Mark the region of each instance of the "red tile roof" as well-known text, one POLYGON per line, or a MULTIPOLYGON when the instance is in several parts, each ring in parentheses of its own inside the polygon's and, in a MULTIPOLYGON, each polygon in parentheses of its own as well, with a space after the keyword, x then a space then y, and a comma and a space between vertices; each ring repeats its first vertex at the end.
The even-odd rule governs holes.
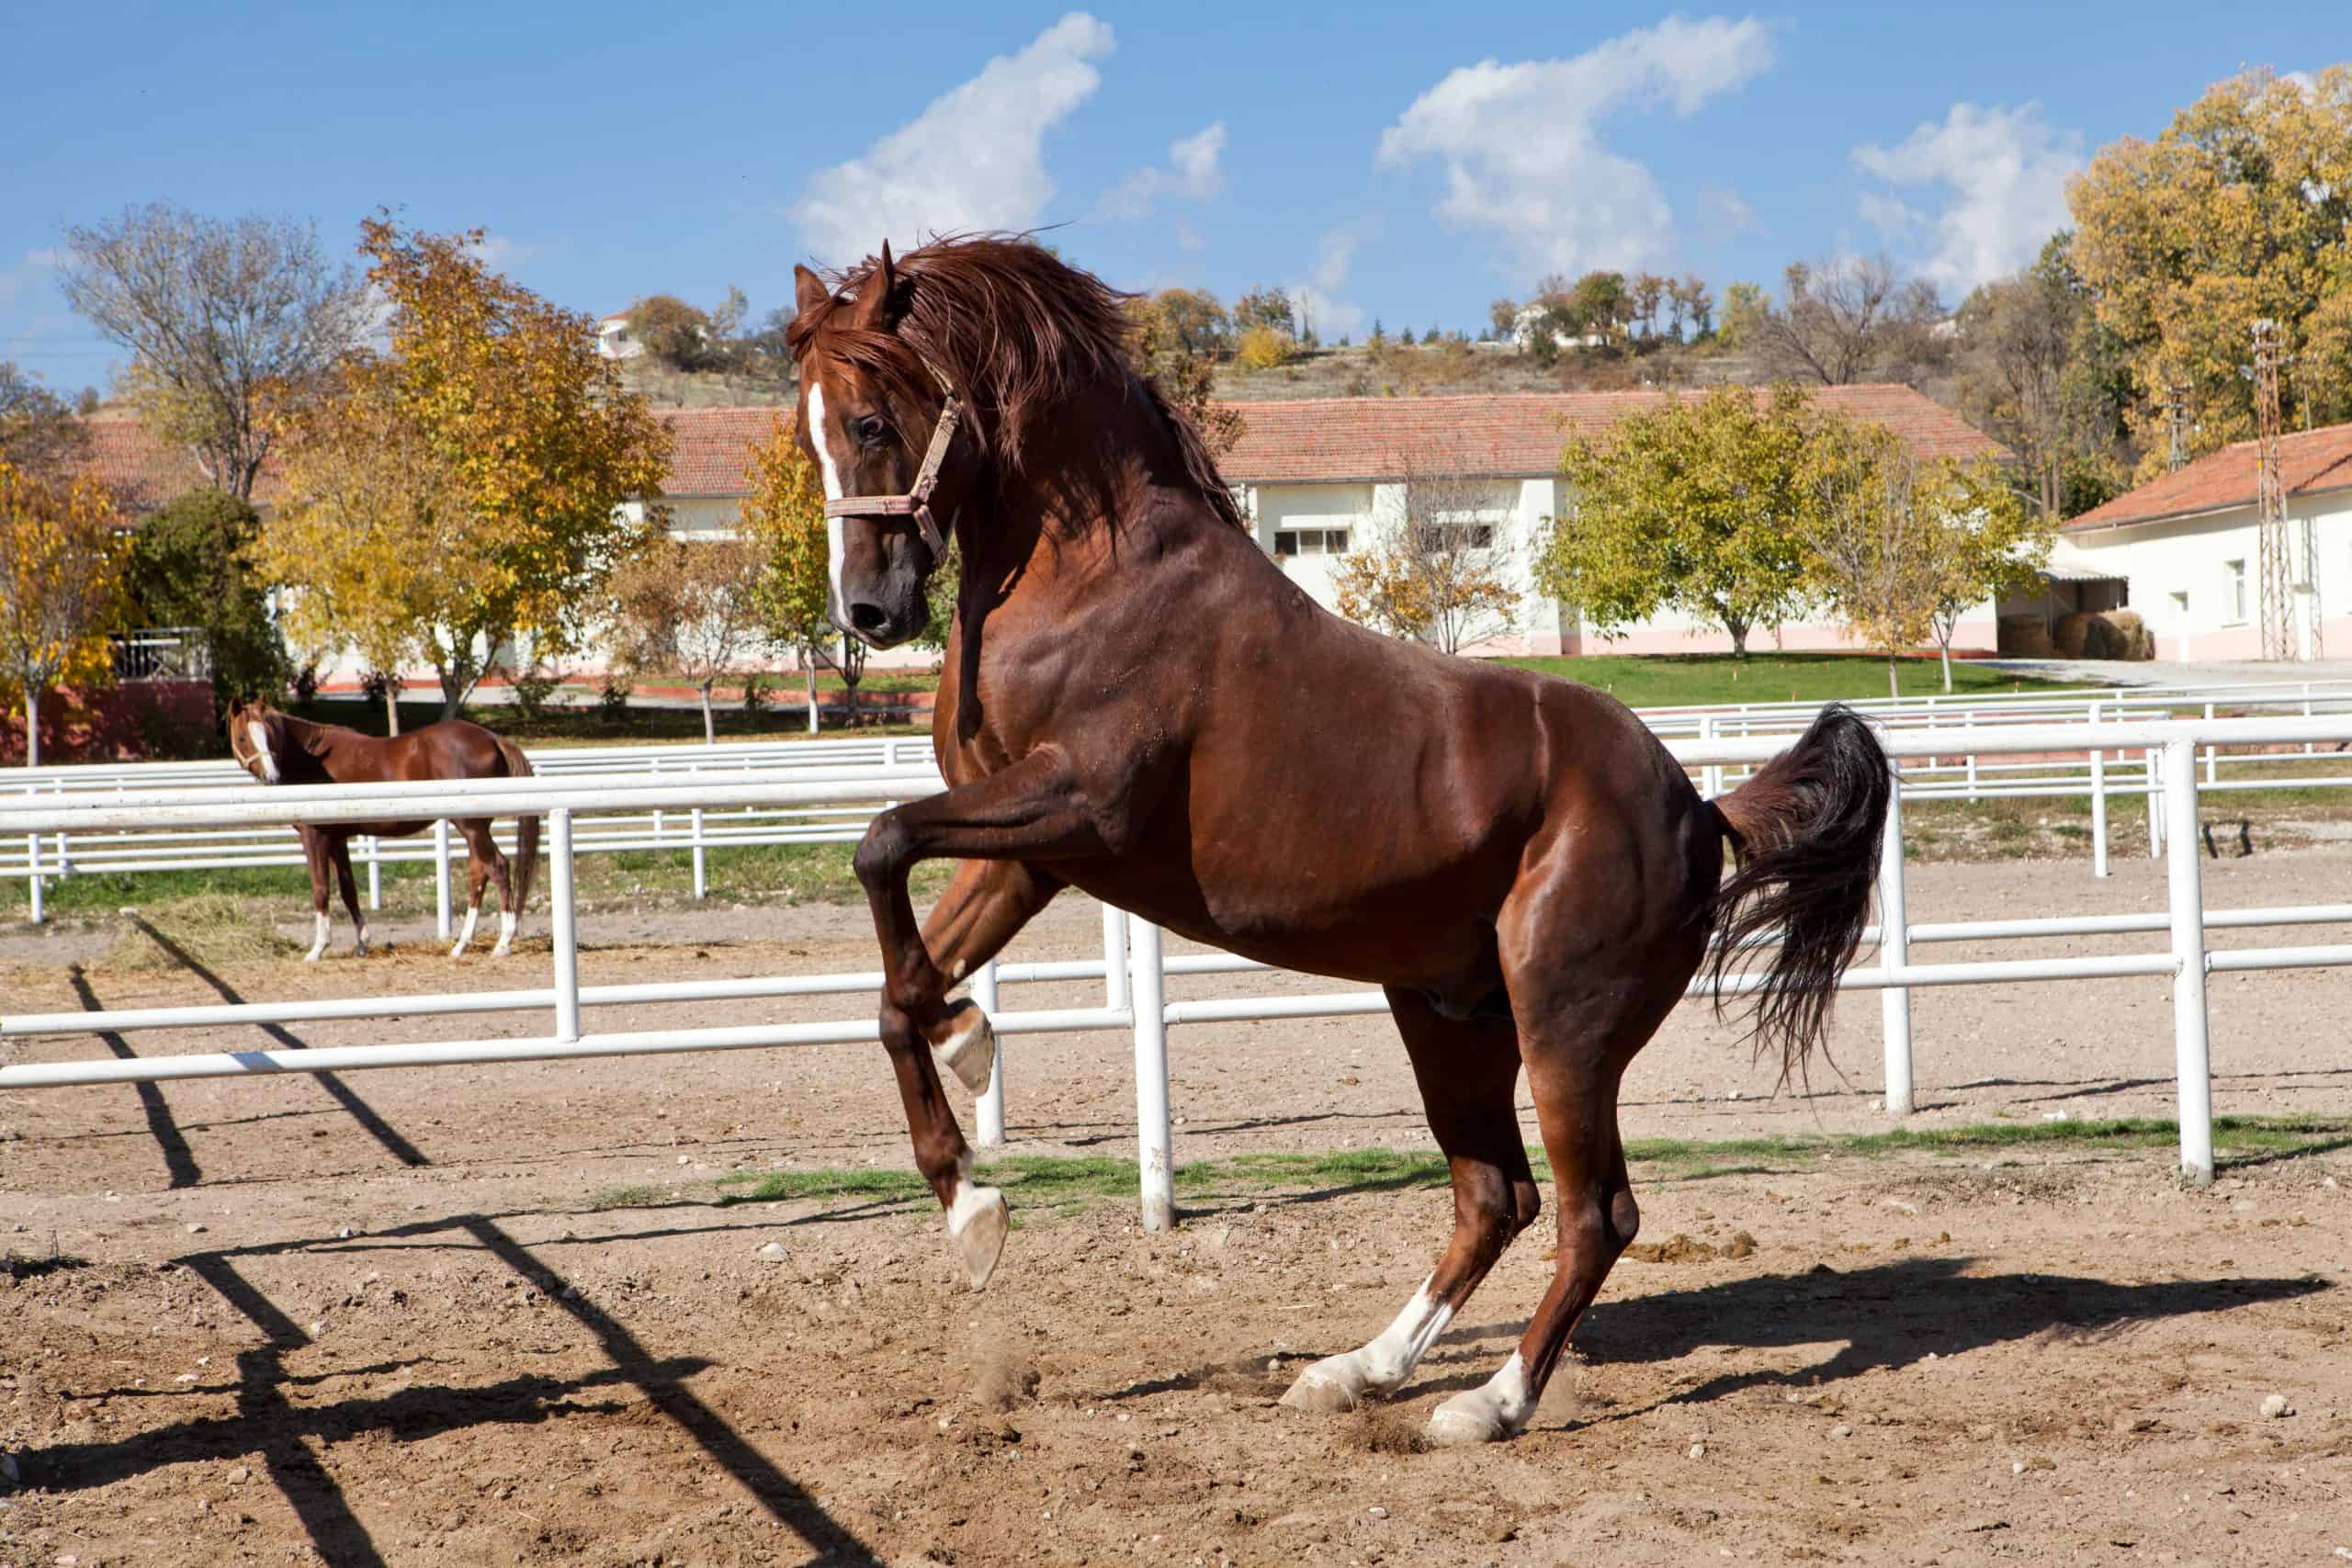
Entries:
POLYGON ((711 407, 659 410, 656 414, 672 432, 675 444, 664 494, 677 498, 740 497, 747 492, 747 446, 767 438, 777 423, 791 423, 795 408, 788 406, 711 407))
MULTIPOLYGON (((2077 516, 2064 525, 2068 531, 2096 529, 2193 516, 2256 504, 2256 443, 2247 440, 2226 446, 2077 516)), ((2352 423, 2343 423, 2282 436, 2280 446, 2282 479, 2290 497, 2352 489, 2352 423)))
MULTIPOLYGON (((1687 393, 1632 392, 1298 400, 1237 404, 1248 429, 1222 467, 1232 482, 1328 482, 1394 478, 1402 456, 1453 475, 1484 477, 1530 477, 1554 473, 1566 436, 1603 430, 1628 413, 1687 393)), ((746 448, 792 415, 790 405, 662 409, 656 412, 676 443, 664 494, 680 499, 740 497, 746 491, 746 448)), ((1821 388, 1814 395, 1823 405, 1891 426, 1925 456, 2000 456, 2003 448, 1925 397, 1900 384, 1821 388)), ((156 442, 134 418, 103 417, 91 420, 94 466, 148 509, 203 481, 187 455, 156 442)), ((266 467, 256 500, 273 500, 276 472, 266 467)))
MULTIPOLYGON (((1700 393, 1679 390, 1313 400, 1236 404, 1247 428, 1241 441, 1220 467, 1236 482, 1325 482, 1396 478, 1405 459, 1424 469, 1462 477, 1533 477, 1556 473, 1566 439, 1603 432, 1628 414, 1700 393)), ((2001 457, 2007 454, 1996 443, 1913 389, 1898 384, 1861 384, 1815 389, 1818 405, 1892 428, 1926 457, 2001 457)))

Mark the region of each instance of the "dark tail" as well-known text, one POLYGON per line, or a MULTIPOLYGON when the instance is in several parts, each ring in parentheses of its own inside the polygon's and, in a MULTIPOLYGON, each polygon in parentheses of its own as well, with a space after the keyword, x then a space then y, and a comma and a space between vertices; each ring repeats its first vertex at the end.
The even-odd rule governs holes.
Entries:
MULTIPOLYGON (((1891 780, 1888 759, 1866 720, 1844 705, 1826 705, 1794 746, 1770 760, 1736 790, 1713 802, 1736 856, 1736 867, 1717 892, 1712 971, 1716 987, 1745 972, 1756 938, 1776 934, 1779 944, 1748 1013, 1758 1053, 1779 1052, 1784 1079, 1800 1075, 1810 1054, 1821 1044, 1838 980, 1859 948, 1876 881, 1891 780)), ((1719 988, 1717 1014, 1727 1010, 1719 988)))
MULTIPOLYGON (((518 919, 526 907, 537 859, 541 819, 534 815, 517 818, 517 863, 514 881, 514 901, 511 912, 518 919)), ((502 736, 496 738, 499 750, 507 764, 509 777, 534 777, 534 771, 520 748, 509 739, 502 736)))

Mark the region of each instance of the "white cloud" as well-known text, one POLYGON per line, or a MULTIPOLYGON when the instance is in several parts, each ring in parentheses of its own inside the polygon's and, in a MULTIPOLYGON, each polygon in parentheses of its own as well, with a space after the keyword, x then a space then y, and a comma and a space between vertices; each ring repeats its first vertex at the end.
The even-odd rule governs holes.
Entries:
POLYGON ((1351 336, 1363 328, 1367 312, 1360 306, 1335 297, 1347 280, 1361 236, 1351 229, 1342 228, 1328 231, 1319 241, 1317 264, 1308 280, 1289 285, 1287 290, 1305 325, 1311 325, 1319 337, 1329 342, 1343 335, 1351 336))
POLYGON ((1162 196, 1205 201, 1222 190, 1226 175, 1220 160, 1227 139, 1227 128, 1221 120, 1170 144, 1168 165, 1132 169, 1098 202, 1096 216, 1127 220, 1148 217, 1162 196))
POLYGON ((1865 191, 1857 197, 1858 209, 1864 220, 1883 234, 1891 237, 1907 239, 1925 220, 1923 215, 1898 197, 1883 193, 1865 191))
POLYGON ((933 233, 1030 227, 1057 192, 1044 161, 1044 137, 1095 92, 1102 80, 1094 63, 1114 49, 1112 28, 1083 12, 1067 14, 1016 54, 992 58, 976 76, 937 97, 915 118, 878 141, 862 155, 816 174, 790 212, 808 246, 822 259, 843 264, 868 253, 886 236, 903 246, 919 243, 933 233))
POLYGON ((1436 210, 1453 224, 1494 230, 1503 237, 1520 271, 1577 273, 1597 266, 1634 266, 1663 260, 1671 242, 1671 210, 1646 167, 1602 144, 1600 124, 1622 110, 1666 108, 1686 116, 1770 67, 1775 54, 1771 27, 1755 17, 1689 19, 1676 15, 1649 28, 1633 30, 1573 58, 1505 64, 1492 59, 1454 70, 1413 103, 1380 140, 1376 166, 1399 169, 1428 156, 1443 160, 1447 189, 1436 210))
POLYGON ((20 262, 13 267, 0 267, 0 306, 13 302, 42 274, 55 270, 64 263, 63 253, 54 249, 36 249, 25 253, 20 262))
POLYGON ((1853 150, 1855 166, 1896 186, 1944 186, 1950 193, 1940 211, 1930 218, 1897 198, 1875 207, 1865 197, 1863 215, 1874 224, 1899 212, 1926 226, 1935 249, 1921 264, 1925 276, 1950 292, 1963 292, 2030 264, 2052 233, 2071 223, 2064 190, 2069 178, 2085 166, 2081 135, 2048 125, 2038 104, 1984 107, 1963 102, 1953 105, 1943 121, 1923 123, 1891 149, 1869 143, 1853 150))
POLYGON ((470 247, 474 254, 486 267, 494 272, 503 272, 521 265, 537 253, 537 247, 493 231, 485 231, 481 239, 470 247))

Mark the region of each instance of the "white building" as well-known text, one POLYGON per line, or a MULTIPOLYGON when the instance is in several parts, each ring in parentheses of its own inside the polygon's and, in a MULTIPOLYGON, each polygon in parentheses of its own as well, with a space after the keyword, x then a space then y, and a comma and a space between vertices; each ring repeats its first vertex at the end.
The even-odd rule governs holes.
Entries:
MULTIPOLYGON (((1238 404, 1246 434, 1220 466, 1240 493, 1261 544, 1319 604, 1333 605, 1335 560, 1403 508, 1407 472, 1446 484, 1448 504, 1474 526, 1492 526, 1521 602, 1510 630, 1474 649, 1485 653, 1689 653, 1729 651, 1731 640, 1722 627, 1668 612, 1606 640, 1534 586, 1532 570, 1536 547, 1550 519, 1564 514, 1570 498, 1557 470, 1568 438, 1600 434, 1630 413, 1698 393, 1644 391, 1306 400, 1238 404)), ((1899 384, 1816 388, 1817 406, 1892 428, 1922 457, 2000 457, 1999 446, 1913 389, 1899 384)), ((1780 627, 1779 646, 1792 649, 1855 648, 1842 627, 1825 615, 1780 627)), ((1962 620, 1954 648, 1991 650, 1996 637, 1994 606, 1988 603, 1962 620)), ((1760 627, 1749 637, 1753 648, 1773 647, 1773 633, 1760 627)))
MULTIPOLYGON (((2059 571, 2095 572, 2119 582, 2120 601, 2139 612, 2155 637, 2158 659, 2250 660, 2261 656, 2260 555, 2256 527, 2255 442, 2242 442, 2215 452, 2113 500, 2065 524, 2052 566, 2059 571)), ((2293 615, 2301 657, 2352 655, 2352 423, 2283 436, 2281 446, 2293 615), (2313 547, 2307 557, 2304 547, 2307 522, 2313 547)))
POLYGON ((630 319, 627 313, 618 313, 600 318, 596 324, 598 355, 608 359, 625 359, 636 357, 643 352, 643 344, 631 336, 629 330, 630 319))

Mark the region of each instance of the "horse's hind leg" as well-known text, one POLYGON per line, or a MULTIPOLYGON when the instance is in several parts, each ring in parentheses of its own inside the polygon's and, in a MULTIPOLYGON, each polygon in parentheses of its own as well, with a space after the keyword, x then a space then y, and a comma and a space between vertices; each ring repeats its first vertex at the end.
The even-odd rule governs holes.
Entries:
POLYGON ((1535 1218, 1541 1205, 1513 1108, 1521 1055, 1509 1019, 1445 1020, 1419 991, 1391 988, 1388 997, 1415 1071, 1433 1134, 1449 1160, 1454 1202, 1454 1231, 1436 1267, 1389 1326, 1362 1348, 1317 1360, 1301 1374, 1282 1402, 1295 1408, 1319 1411, 1350 1410, 1367 1393, 1385 1395, 1398 1388, 1518 1233, 1535 1218))
POLYGON ((461 956, 470 942, 477 926, 486 887, 491 878, 492 863, 498 863, 503 888, 504 885, 503 858, 491 836, 488 821, 471 819, 458 824, 468 847, 469 902, 463 924, 449 954, 453 959, 461 956))
POLYGON ((369 950, 370 935, 366 917, 359 900, 356 879, 350 857, 348 837, 338 836, 332 840, 330 852, 344 904, 353 919, 356 929, 355 956, 366 956, 369 950))

